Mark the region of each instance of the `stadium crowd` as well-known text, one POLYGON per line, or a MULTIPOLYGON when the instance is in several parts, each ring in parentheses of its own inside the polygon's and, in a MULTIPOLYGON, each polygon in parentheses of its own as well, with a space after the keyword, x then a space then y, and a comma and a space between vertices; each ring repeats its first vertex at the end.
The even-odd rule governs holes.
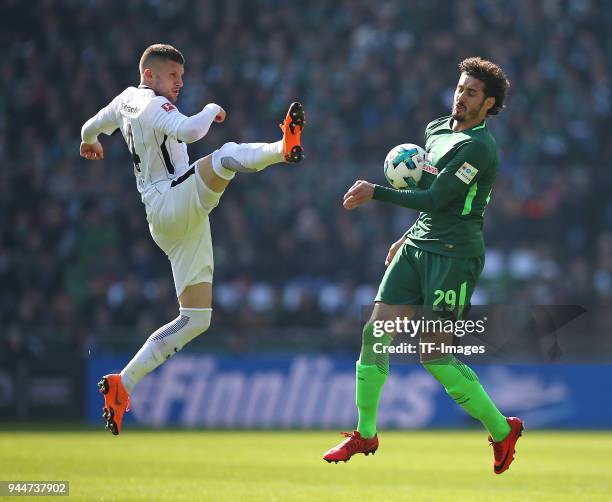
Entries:
POLYGON ((306 160, 301 165, 280 165, 257 175, 238 175, 211 216, 215 259, 215 309, 213 331, 241 336, 267 329, 307 329, 339 335, 351 331, 360 306, 370 304, 383 271, 387 249, 418 215, 376 202, 350 213, 341 208, 342 193, 359 177, 383 184, 382 160, 392 146, 406 142, 422 143, 425 124, 449 111, 460 59, 477 54, 493 60, 506 69, 512 84, 506 111, 488 121, 500 147, 501 169, 486 216, 487 263, 474 303, 612 304, 612 137, 611 39, 612 3, 601 0, 530 0, 444 2, 428 0, 372 2, 368 0, 261 1, 41 0, 35 4, 9 0, 3 10, 0 108, 0 210, 0 315, 11 343, 44 333, 83 351, 101 337, 127 337, 136 347, 152 331, 175 315, 176 303, 169 263, 150 238, 126 146, 120 136, 102 137, 106 158, 102 163, 78 158, 81 124, 126 87, 138 83, 138 58, 147 45, 161 41, 174 44, 187 56, 185 83, 178 107, 190 115, 212 100, 227 109, 228 119, 189 149, 193 160, 228 141, 273 141, 280 137, 278 126, 289 103, 299 98, 306 106, 308 123, 305 135, 306 160))

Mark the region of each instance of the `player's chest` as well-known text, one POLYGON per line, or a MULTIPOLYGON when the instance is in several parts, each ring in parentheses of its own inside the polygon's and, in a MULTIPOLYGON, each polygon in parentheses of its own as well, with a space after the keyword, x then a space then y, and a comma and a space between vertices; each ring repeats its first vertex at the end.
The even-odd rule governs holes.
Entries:
POLYGON ((430 186, 452 156, 452 152, 455 147, 455 142, 451 142, 441 137, 430 137, 425 145, 429 161, 430 161, 428 167, 423 169, 423 174, 419 186, 419 187, 426 190, 430 186))
POLYGON ((434 166, 440 171, 445 167, 448 162, 453 156, 458 146, 466 141, 466 138, 462 137, 458 137, 454 134, 434 133, 427 140, 425 148, 431 163, 434 166))

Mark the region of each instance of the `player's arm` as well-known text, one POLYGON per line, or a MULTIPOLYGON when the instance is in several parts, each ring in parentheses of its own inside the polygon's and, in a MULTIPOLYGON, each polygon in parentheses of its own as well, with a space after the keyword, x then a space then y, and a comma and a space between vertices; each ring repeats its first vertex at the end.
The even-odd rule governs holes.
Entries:
POLYGON ((395 255, 406 241, 406 235, 402 235, 402 237, 396 241, 391 245, 387 255, 385 259, 385 266, 389 266, 391 262, 395 255))
POLYGON ((191 143, 200 139, 206 135, 213 121, 219 123, 224 122, 226 115, 225 109, 214 103, 209 103, 199 113, 187 118, 182 122, 178 130, 178 139, 187 143, 191 143))
POLYGON ((344 196, 344 207, 350 210, 372 199, 390 203, 428 213, 437 212, 445 208, 456 199, 464 197, 472 184, 476 181, 480 173, 478 166, 482 169, 482 159, 486 158, 485 147, 479 143, 469 142, 461 146, 456 154, 437 177, 427 190, 398 190, 372 184, 362 180, 357 181, 344 196))
POLYGON ((192 116, 188 117, 179 112, 175 106, 166 99, 162 97, 157 97, 149 105, 149 113, 155 129, 168 136, 186 143, 192 143, 204 137, 208 132, 213 122, 223 122, 226 116, 226 112, 219 105, 212 103, 207 104, 200 112, 192 116))
POLYGON ((118 121, 118 96, 110 104, 103 108, 94 116, 89 119, 83 126, 81 130, 80 156, 90 160, 102 160, 104 155, 102 146, 98 139, 99 134, 104 133, 108 135, 112 134, 119 126, 118 121))

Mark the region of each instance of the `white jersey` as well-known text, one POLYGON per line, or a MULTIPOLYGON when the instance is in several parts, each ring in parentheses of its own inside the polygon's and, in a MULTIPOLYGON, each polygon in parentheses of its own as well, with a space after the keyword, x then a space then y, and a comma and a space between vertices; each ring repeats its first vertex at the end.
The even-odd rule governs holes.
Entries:
POLYGON ((119 127, 126 142, 132 158, 138 191, 143 195, 158 183, 177 178, 189 169, 189 161, 186 144, 178 140, 177 136, 179 127, 187 117, 178 111, 176 107, 165 97, 156 95, 153 90, 145 86, 137 87, 129 87, 112 100, 110 104, 98 112, 94 119, 97 130, 110 135, 119 127))

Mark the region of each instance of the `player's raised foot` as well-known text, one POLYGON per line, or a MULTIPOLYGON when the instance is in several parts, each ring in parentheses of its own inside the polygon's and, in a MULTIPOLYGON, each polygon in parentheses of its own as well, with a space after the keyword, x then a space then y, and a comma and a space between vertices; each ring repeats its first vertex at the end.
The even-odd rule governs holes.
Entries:
POLYGON ((352 433, 344 432, 340 433, 345 436, 345 440, 325 453, 323 459, 329 463, 342 461, 346 462, 354 455, 358 453, 362 453, 366 455, 373 454, 377 451, 379 444, 377 434, 372 438, 363 438, 358 431, 354 430, 352 433))
POLYGON ((118 435, 121 431, 122 420, 124 413, 129 411, 130 403, 129 396, 123 385, 119 374, 111 374, 103 377, 98 384, 99 390, 104 396, 103 418, 106 422, 105 428, 109 430, 114 435, 118 435))
POLYGON ((516 441, 521 437, 524 426, 523 422, 518 417, 507 417, 506 419, 511 428, 510 432, 506 438, 499 442, 494 442, 490 435, 488 439, 493 448, 494 454, 494 463, 493 465, 495 474, 500 474, 507 470, 514 459, 516 441))
POLYGON ((294 102, 290 106, 284 121, 280 126, 283 133, 283 155, 286 162, 295 163, 301 161, 304 155, 303 147, 301 145, 301 133, 305 123, 305 114, 303 105, 298 102, 294 102))

